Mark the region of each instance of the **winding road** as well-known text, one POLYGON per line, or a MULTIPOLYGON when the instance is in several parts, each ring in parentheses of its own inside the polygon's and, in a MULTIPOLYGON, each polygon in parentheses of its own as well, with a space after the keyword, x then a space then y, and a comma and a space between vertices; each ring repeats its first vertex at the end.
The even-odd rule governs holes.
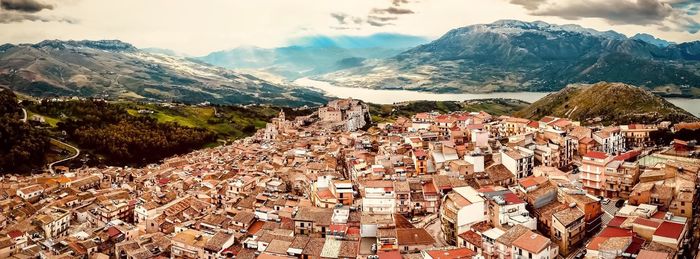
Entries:
MULTIPOLYGON (((53 166, 60 163, 73 159, 79 156, 80 154, 80 150, 74 146, 71 145, 54 138, 50 138, 50 139, 59 143, 65 146, 73 149, 75 154, 67 158, 53 162, 49 164, 48 165, 48 169, 51 174, 54 174, 53 166)), ((23 116, 24 117, 20 120, 26 124, 28 115, 26 110, 22 107, 23 116)))
POLYGON ((28 115, 25 109, 23 108, 22 107, 23 117, 20 121, 23 122, 25 122, 26 124, 28 115))
POLYGON ((48 165, 48 169, 51 174, 54 174, 53 166, 59 163, 61 163, 75 158, 79 156, 80 154, 80 150, 77 148, 71 145, 53 138, 50 138, 53 140, 57 142, 62 144, 62 145, 66 146, 75 150, 75 154, 67 158, 53 162, 48 165))

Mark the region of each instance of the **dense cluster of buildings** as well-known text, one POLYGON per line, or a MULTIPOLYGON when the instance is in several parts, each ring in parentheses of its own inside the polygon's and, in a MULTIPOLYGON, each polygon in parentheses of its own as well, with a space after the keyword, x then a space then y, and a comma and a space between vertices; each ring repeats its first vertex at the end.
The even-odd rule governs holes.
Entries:
POLYGON ((582 256, 589 258, 685 258, 693 255, 697 233, 691 226, 696 223, 697 187, 700 160, 693 157, 699 149, 693 143, 677 140, 663 148, 654 147, 653 132, 670 125, 629 125, 602 128, 586 127, 568 119, 549 117, 536 121, 478 112, 461 112, 449 114, 421 113, 363 130, 370 124, 367 106, 355 99, 336 100, 311 115, 288 120, 283 112, 255 135, 224 146, 199 150, 142 168, 80 168, 53 175, 5 176, 1 181, 0 256, 4 258, 261 258, 265 259, 300 258, 424 258, 428 259, 477 258, 550 258, 582 256))

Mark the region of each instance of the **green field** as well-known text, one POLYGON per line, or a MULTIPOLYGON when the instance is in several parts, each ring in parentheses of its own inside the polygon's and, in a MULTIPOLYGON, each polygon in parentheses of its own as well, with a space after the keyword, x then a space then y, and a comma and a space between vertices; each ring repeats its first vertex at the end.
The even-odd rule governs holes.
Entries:
POLYGON ((446 113, 462 111, 469 112, 476 112, 483 111, 493 115, 509 115, 529 105, 528 103, 522 101, 509 99, 484 99, 480 100, 472 100, 460 102, 456 101, 418 101, 395 104, 377 105, 379 104, 370 104, 370 111, 373 122, 377 123, 386 122, 390 122, 401 116, 405 117, 409 117, 421 112, 435 112, 446 113))

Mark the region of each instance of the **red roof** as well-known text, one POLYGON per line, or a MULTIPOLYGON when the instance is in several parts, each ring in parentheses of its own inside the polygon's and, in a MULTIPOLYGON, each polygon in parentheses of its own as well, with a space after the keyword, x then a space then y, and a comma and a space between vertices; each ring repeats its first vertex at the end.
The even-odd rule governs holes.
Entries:
POLYGON ((437 259, 447 259, 468 258, 472 258, 476 253, 473 251, 467 248, 456 248, 458 249, 444 250, 437 250, 427 251, 427 252, 432 258, 437 259))
POLYGON ((528 177, 518 180, 520 185, 526 189, 537 185, 537 183, 534 179, 534 177, 528 177))
POLYGON ((425 157, 427 155, 425 151, 421 149, 418 149, 414 150, 414 153, 416 157, 425 157))
POLYGON ((478 234, 474 231, 470 230, 458 235, 467 242, 468 242, 478 247, 481 247, 482 245, 482 239, 481 235, 478 234))
POLYGON ((546 116, 544 117, 539 121, 545 122, 543 123, 548 123, 554 121, 556 118, 550 116, 546 116))
POLYGON ((641 151, 637 150, 633 150, 619 155, 613 160, 626 161, 638 157, 640 154, 641 156, 641 151))
POLYGON ((630 230, 627 230, 615 227, 607 227, 602 230, 600 234, 592 239, 586 247, 591 250, 599 250, 600 244, 604 242, 610 238, 617 237, 633 237, 634 233, 630 230))
POLYGON ((645 240, 635 235, 636 236, 633 236, 632 242, 625 251, 626 253, 637 254, 638 254, 641 249, 642 246, 645 242, 645 240))
POLYGON ((528 123, 528 126, 534 128, 539 128, 539 123, 536 121, 530 121, 532 122, 528 123))
POLYGON ((327 188, 322 188, 324 189, 319 189, 317 193, 318 197, 322 199, 327 199, 334 198, 334 197, 331 191, 327 188))
POLYGON ((658 228, 661 224, 660 222, 642 218, 638 218, 634 220, 635 225, 636 224, 641 225, 653 228, 658 228))
POLYGON ((507 193, 503 195, 503 197, 507 204, 511 205, 514 204, 521 204, 525 202, 516 195, 517 194, 511 193, 507 193))
POLYGON ((623 222, 627 219, 626 217, 616 216, 608 223, 608 225, 606 226, 612 227, 616 227, 616 228, 621 226, 623 222))
POLYGON ((331 232, 341 232, 345 233, 348 229, 348 226, 345 224, 331 224, 330 229, 331 232))
POLYGON ((658 236, 665 237, 674 239, 679 240, 684 229, 684 225, 676 223, 665 221, 657 229, 654 233, 655 236, 658 236))
POLYGON ((262 228, 265 222, 263 221, 257 221, 252 224, 251 225, 247 230, 247 232, 253 235, 257 234, 262 228))
POLYGON ((107 232, 110 237, 112 237, 112 238, 122 234, 116 227, 111 227, 107 229, 107 232))
POLYGON ((359 227, 352 227, 348 228, 348 229, 346 233, 348 235, 358 235, 360 234, 360 230, 359 227))
POLYGON ((392 251, 378 251, 377 254, 379 257, 379 259, 400 259, 402 258, 401 254, 398 250, 394 250, 392 251))
POLYGON ((425 182, 427 183, 423 184, 423 191, 425 195, 425 193, 432 194, 436 194, 437 192, 437 191, 433 182, 425 182))
POLYGON ((553 123, 554 126, 561 127, 565 127, 571 124, 571 122, 567 120, 563 119, 560 119, 553 123))
POLYGON ((585 157, 589 157, 597 159, 604 159, 608 158, 608 156, 607 154, 603 152, 593 151, 588 151, 590 152, 586 153, 585 157))
POLYGON ((607 227, 602 230, 598 236, 601 237, 619 237, 632 236, 635 234, 630 230, 628 230, 615 227, 607 227))
POLYGON ((169 183, 170 181, 170 179, 168 178, 160 178, 162 179, 158 179, 160 180, 158 181, 160 185, 164 185, 169 183))
POLYGON ((7 233, 8 236, 13 239, 19 237, 23 235, 23 232, 22 232, 18 230, 13 230, 7 233))

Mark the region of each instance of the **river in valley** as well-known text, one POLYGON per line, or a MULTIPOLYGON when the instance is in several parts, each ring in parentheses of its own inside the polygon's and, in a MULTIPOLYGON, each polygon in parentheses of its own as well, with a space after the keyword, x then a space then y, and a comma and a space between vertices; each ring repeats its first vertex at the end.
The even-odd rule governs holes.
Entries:
MULTIPOLYGON (((361 88, 356 88, 335 86, 327 82, 319 81, 306 78, 301 78, 293 82, 297 85, 311 87, 323 91, 328 95, 340 98, 346 98, 350 97, 367 102, 379 104, 390 104, 398 102, 423 100, 434 101, 460 101, 477 99, 502 98, 516 99, 532 103, 549 94, 546 92, 504 92, 477 94, 463 93, 436 93, 406 90, 388 90, 361 88)), ((700 118, 700 99, 678 98, 666 98, 666 100, 700 118)))

